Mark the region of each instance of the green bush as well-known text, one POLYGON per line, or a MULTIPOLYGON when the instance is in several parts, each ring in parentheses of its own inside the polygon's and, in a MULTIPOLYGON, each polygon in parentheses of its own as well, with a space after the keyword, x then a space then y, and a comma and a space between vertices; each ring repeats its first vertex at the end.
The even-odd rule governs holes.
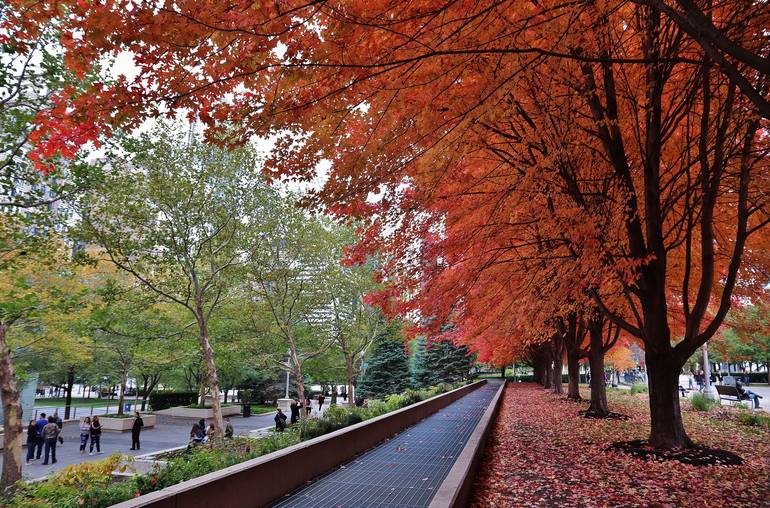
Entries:
POLYGON ((698 411, 709 411, 714 408, 720 405, 719 401, 710 398, 701 393, 694 393, 690 399, 690 403, 692 408, 698 411))
POLYGON ((178 406, 187 406, 196 402, 199 394, 196 392, 183 392, 161 391, 156 391, 151 393, 149 398, 150 404, 153 410, 160 410, 178 406))
POLYGON ((648 393, 648 388, 646 385, 640 384, 635 384, 631 386, 631 394, 634 395, 638 393, 648 393))
POLYGON ((328 408, 322 417, 326 422, 326 431, 331 432, 335 430, 340 429, 348 425, 349 415, 349 410, 343 408, 335 405, 328 408))

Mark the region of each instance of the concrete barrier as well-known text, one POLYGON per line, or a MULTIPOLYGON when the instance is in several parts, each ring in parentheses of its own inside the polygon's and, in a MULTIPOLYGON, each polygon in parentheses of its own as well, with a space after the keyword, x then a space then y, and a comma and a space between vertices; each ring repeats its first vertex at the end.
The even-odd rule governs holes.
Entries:
POLYGON ((500 386, 487 409, 471 435, 447 476, 440 486, 432 500, 428 508, 458 508, 468 506, 476 473, 480 464, 487 439, 496 417, 505 387, 505 381, 500 386))
MULTIPOLYGON (((185 407, 181 406, 178 406, 156 411, 153 413, 174 417, 178 417, 198 419, 200 418, 209 419, 213 418, 213 409, 209 408, 202 409, 185 407)), ((221 411, 223 417, 231 416, 240 414, 241 410, 240 406, 222 406, 221 411)))
POLYGON ((309 481, 323 474, 432 414, 486 383, 486 379, 415 404, 260 457, 142 496, 117 504, 112 508, 135 508, 142 507, 165 508, 202 508, 206 507, 229 508, 253 508, 267 505, 309 481))

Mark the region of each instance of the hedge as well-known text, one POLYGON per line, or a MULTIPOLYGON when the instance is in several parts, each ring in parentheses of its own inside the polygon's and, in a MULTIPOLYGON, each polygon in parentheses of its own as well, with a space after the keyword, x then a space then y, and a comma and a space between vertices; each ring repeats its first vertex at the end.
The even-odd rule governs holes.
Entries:
POLYGON ((187 406, 197 402, 199 394, 196 392, 183 392, 161 391, 157 391, 150 394, 149 399, 151 408, 155 411, 178 406, 187 406))

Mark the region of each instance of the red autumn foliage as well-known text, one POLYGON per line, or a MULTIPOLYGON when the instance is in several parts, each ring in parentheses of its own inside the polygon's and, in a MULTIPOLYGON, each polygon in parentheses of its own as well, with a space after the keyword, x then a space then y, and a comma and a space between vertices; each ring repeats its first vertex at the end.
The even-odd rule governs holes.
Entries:
POLYGON ((243 143, 254 135, 278 134, 279 138, 266 172, 275 178, 310 179, 320 159, 332 161, 332 172, 314 202, 369 225, 362 248, 350 254, 353 261, 376 251, 383 255, 382 274, 393 291, 373 297, 393 313, 418 317, 435 328, 452 321, 464 341, 495 363, 549 340, 559 319, 593 314, 595 306, 610 321, 644 343, 650 378, 651 442, 664 448, 690 445, 681 418, 675 380, 684 362, 720 327, 735 295, 754 292, 764 281, 756 276, 766 264, 769 182, 766 129, 769 116, 766 28, 770 14, 762 3, 739 1, 719 3, 651 0, 579 3, 503 1, 498 3, 415 1, 271 2, 192 0, 151 3, 16 0, 10 4, 22 14, 8 22, 29 27, 59 17, 69 64, 79 74, 100 58, 130 51, 139 70, 136 80, 121 80, 62 98, 72 105, 39 117, 39 154, 68 153, 103 130, 136 126, 142 119, 185 108, 207 125, 210 139, 223 144, 243 143))

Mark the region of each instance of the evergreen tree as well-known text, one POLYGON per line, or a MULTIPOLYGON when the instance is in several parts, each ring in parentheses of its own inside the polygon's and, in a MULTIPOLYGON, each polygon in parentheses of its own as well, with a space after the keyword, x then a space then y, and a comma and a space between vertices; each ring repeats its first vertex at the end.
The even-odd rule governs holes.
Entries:
POLYGON ((378 338, 375 350, 368 362, 365 372, 357 388, 360 396, 375 398, 382 398, 388 395, 399 393, 410 386, 410 375, 408 361, 398 325, 391 323, 378 338))
POLYGON ((420 388, 435 385, 442 382, 456 382, 468 378, 473 359, 466 346, 457 346, 447 339, 427 344, 426 339, 421 337, 417 341, 412 367, 412 378, 414 385, 420 388))

